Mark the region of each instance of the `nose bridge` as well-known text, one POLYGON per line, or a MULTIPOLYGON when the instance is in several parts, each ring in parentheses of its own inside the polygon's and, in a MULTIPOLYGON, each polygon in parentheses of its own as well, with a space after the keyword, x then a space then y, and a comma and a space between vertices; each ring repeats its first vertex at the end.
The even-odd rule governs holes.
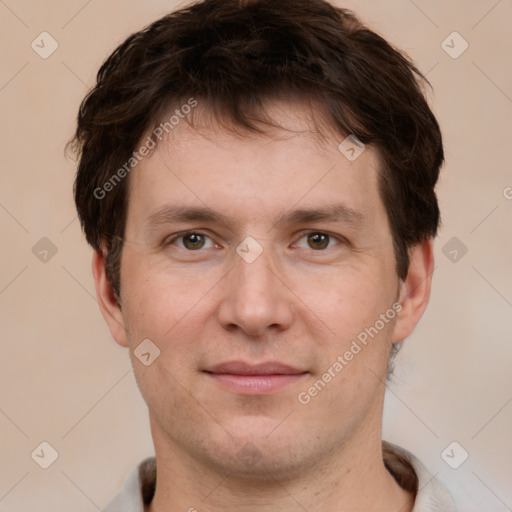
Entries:
POLYGON ((262 244, 248 236, 237 248, 234 263, 234 267, 227 277, 229 281, 225 291, 221 308, 220 319, 224 326, 235 325, 252 335, 261 334, 267 328, 271 326, 283 329, 289 326, 291 319, 291 311, 288 296, 285 292, 283 283, 277 276, 279 265, 276 261, 276 256, 273 252, 270 244, 262 244))
POLYGON ((269 248, 265 249, 258 256, 247 259, 241 257, 235 262, 236 267, 234 275, 238 280, 237 287, 243 295, 253 300, 260 299, 265 302, 269 302, 272 298, 273 292, 272 288, 275 277, 271 270, 273 257, 269 248))

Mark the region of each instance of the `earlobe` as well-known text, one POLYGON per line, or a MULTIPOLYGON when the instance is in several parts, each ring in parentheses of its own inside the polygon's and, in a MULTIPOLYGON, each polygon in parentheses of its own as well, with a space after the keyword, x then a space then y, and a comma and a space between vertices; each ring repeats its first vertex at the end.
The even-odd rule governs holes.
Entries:
POLYGON ((95 285, 97 299, 102 313, 107 323, 114 340, 121 346, 128 347, 128 342, 121 308, 116 299, 115 294, 106 272, 106 256, 99 251, 94 251, 92 262, 92 269, 95 285))
POLYGON ((402 308, 398 316, 395 326, 393 342, 400 342, 410 335, 422 316, 427 306, 430 295, 432 276, 434 266, 433 247, 433 243, 432 239, 428 239, 414 246, 409 250, 410 262, 408 273, 406 278, 401 284, 399 301, 402 308))

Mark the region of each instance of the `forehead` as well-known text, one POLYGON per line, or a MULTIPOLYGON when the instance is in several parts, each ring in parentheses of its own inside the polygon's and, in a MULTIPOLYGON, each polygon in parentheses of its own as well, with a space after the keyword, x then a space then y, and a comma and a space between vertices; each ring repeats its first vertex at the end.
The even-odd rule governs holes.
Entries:
POLYGON ((275 102, 267 106, 265 114, 273 125, 262 126, 263 133, 252 133, 214 119, 209 111, 198 105, 190 118, 181 118, 165 138, 160 141, 156 149, 135 168, 130 177, 129 218, 150 218, 163 206, 174 202, 206 207, 236 217, 240 220, 274 219, 288 209, 303 205, 317 207, 327 204, 343 203, 346 208, 370 219, 384 212, 378 191, 378 170, 380 164, 377 149, 367 146, 362 153, 360 147, 354 146, 354 151, 350 151, 351 138, 343 143, 346 136, 337 134, 323 121, 324 117, 320 107, 292 102, 275 102))

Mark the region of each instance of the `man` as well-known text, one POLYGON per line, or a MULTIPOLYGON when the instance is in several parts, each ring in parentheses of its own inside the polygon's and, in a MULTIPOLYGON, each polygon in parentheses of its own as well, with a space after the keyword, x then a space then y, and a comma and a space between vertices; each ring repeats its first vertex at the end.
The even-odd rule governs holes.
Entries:
POLYGON ((320 0, 206 0, 172 13, 127 39, 100 68, 97 84, 81 105, 74 144, 80 158, 74 196, 87 239, 94 249, 93 270, 98 300, 115 341, 129 350, 137 382, 148 407, 156 456, 134 469, 107 512, 222 511, 454 511, 449 493, 405 450, 381 441, 382 408, 389 363, 397 347, 413 330, 428 303, 433 265, 432 240, 438 228, 439 212, 434 189, 444 155, 439 127, 421 92, 421 76, 412 63, 350 13, 320 0))

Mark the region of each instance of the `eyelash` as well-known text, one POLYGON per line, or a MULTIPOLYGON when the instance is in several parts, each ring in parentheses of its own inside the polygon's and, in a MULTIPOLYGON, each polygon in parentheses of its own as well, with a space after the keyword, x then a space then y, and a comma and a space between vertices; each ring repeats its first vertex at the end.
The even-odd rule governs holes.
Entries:
MULTIPOLYGON (((182 239, 187 236, 194 235, 199 235, 207 238, 211 240, 215 246, 216 244, 210 236, 206 234, 199 231, 188 231, 180 233, 169 238, 164 241, 163 246, 173 245, 177 240, 182 239)), ((325 235, 329 237, 329 243, 334 240, 338 242, 336 245, 347 243, 347 240, 340 236, 334 235, 328 232, 311 230, 302 234, 294 245, 304 238, 310 235, 314 234, 325 235)), ((188 252, 200 252, 203 248, 195 250, 191 250, 184 247, 178 247, 181 249, 188 252)), ((332 247, 328 247, 325 249, 317 249, 317 250, 310 248, 311 251, 316 252, 324 252, 328 249, 332 249, 332 247)))

